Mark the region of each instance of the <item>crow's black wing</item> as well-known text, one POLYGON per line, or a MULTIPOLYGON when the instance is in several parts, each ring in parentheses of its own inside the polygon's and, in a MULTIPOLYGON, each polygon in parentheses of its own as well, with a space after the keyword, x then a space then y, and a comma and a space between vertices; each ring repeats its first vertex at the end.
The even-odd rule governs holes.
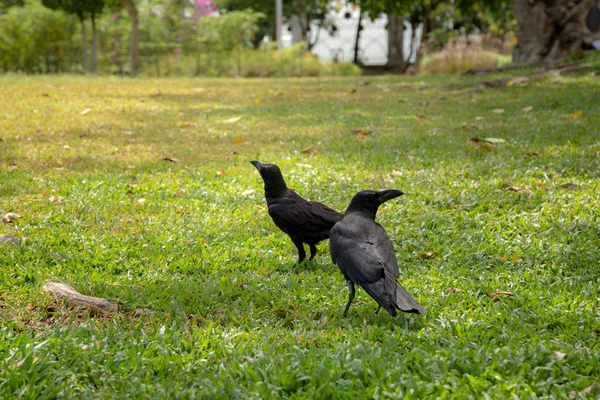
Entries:
MULTIPOLYGON (((389 259, 390 255, 387 248, 383 248, 383 257, 377 244, 384 240, 379 237, 380 233, 375 223, 366 219, 362 219, 353 218, 348 220, 345 218, 344 220, 335 225, 330 234, 330 252, 332 257, 332 261, 337 265, 345 276, 353 282, 361 285, 367 283, 372 283, 383 278, 386 270, 384 266, 385 260, 389 259)), ((392 245, 392 257, 395 259, 392 245)))
POLYGON ((312 233, 320 238, 321 240, 329 237, 329 232, 333 225, 343 217, 343 215, 328 207, 320 203, 312 201, 307 201, 301 198, 279 198, 270 203, 268 209, 269 214, 277 226, 285 232, 291 235, 295 235, 299 232, 308 233, 312 233))

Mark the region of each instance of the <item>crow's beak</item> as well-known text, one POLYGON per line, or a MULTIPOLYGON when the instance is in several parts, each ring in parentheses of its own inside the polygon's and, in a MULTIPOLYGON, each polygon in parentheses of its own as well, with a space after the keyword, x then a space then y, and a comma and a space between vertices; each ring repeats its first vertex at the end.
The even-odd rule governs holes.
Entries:
POLYGON ((402 191, 398 190, 391 189, 389 190, 383 190, 378 192, 378 200, 380 204, 382 204, 387 201, 395 198, 400 196, 404 194, 402 191))
POLYGON ((251 160, 250 163, 254 165, 254 166, 259 172, 263 170, 264 166, 260 161, 256 160, 251 160))

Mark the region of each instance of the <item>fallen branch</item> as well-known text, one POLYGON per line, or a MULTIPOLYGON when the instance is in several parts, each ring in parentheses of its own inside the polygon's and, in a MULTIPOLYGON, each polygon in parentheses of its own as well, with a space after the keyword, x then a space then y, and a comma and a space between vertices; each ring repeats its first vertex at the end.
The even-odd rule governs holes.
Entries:
POLYGON ((465 72, 464 75, 473 75, 486 74, 509 71, 522 68, 527 67, 527 65, 521 64, 512 64, 501 67, 487 68, 472 68, 465 72))
MULTIPOLYGON (((128 311, 120 309, 118 304, 107 299, 83 295, 67 284, 54 282, 48 282, 44 284, 43 289, 47 292, 54 294, 58 299, 65 300, 67 304, 73 307, 79 307, 87 309, 96 314, 109 314, 120 311, 128 311)), ((139 307, 131 312, 133 316, 152 315, 156 311, 141 307, 139 307)))
POLYGON ((83 295, 67 284, 52 282, 48 282, 42 287, 45 291, 53 294, 60 299, 64 299, 66 303, 74 307, 79 307, 88 309, 93 312, 99 314, 109 314, 118 311, 119 308, 117 304, 106 299, 83 295))

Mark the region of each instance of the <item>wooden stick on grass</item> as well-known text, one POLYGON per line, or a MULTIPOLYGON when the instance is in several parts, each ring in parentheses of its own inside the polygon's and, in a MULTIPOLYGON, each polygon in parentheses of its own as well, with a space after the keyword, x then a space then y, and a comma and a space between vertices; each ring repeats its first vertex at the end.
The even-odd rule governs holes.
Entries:
POLYGON ((106 299, 83 295, 67 284, 54 282, 46 282, 43 287, 44 290, 53 294, 60 299, 64 299, 70 305, 74 307, 79 307, 88 309, 93 312, 99 314, 109 314, 118 311, 119 308, 117 304, 106 299))

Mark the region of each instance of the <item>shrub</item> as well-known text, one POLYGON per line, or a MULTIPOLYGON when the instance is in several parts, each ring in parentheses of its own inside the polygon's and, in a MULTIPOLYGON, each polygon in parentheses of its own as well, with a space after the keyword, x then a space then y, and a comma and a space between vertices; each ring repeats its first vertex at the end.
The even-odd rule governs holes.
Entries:
POLYGON ((424 56, 420 68, 420 72, 428 74, 437 73, 463 73, 473 68, 494 68, 511 62, 511 56, 500 54, 502 53, 490 50, 489 51, 483 36, 477 36, 473 37, 463 37, 451 40, 450 39, 441 51, 429 54, 424 56))
MULTIPOLYGON (((159 69, 168 75, 226 76, 259 77, 289 77, 312 76, 345 76, 360 75, 361 71, 356 65, 348 63, 323 63, 315 56, 308 51, 306 43, 301 42, 279 51, 273 46, 269 45, 256 49, 245 48, 234 51, 223 51, 207 53, 198 53, 194 56, 168 57, 161 59, 159 69)), ((144 71, 144 75, 156 75, 156 68, 148 66, 144 71)))

